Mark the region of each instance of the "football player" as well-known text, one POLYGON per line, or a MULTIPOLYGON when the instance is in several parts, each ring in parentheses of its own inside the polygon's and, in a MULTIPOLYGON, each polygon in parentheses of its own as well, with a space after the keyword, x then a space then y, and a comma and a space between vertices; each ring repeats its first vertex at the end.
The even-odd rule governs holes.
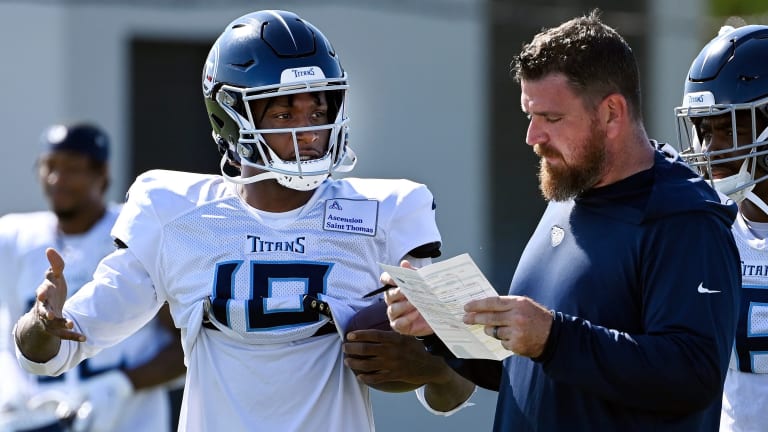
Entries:
POLYGON ((338 55, 326 37, 314 26, 291 12, 267 10, 247 14, 228 24, 211 49, 203 69, 202 88, 214 140, 222 154, 220 176, 155 170, 140 175, 130 188, 128 199, 112 232, 120 248, 100 263, 93 280, 63 305, 66 284, 61 274, 64 264, 56 250, 47 252, 52 266, 38 292, 38 302, 18 323, 15 331, 21 364, 35 373, 58 374, 109 345, 133 334, 167 301, 176 325, 180 328, 188 370, 179 428, 185 431, 373 431, 373 419, 367 386, 344 363, 341 340, 348 317, 378 299, 363 296, 378 286, 380 263, 398 264, 405 256, 424 265, 440 253, 441 238, 436 226, 433 196, 425 186, 407 180, 335 179, 330 175, 351 171, 357 158, 348 144, 348 119, 344 104, 349 82, 338 55))
MULTIPOLYGON (((119 205, 106 203, 105 196, 109 181, 109 138, 101 128, 85 123, 52 125, 42 135, 43 152, 37 162, 37 171, 50 210, 31 213, 9 214, 0 218, 0 317, 0 355, 15 360, 10 364, 17 367, 11 334, 11 324, 35 303, 34 287, 49 265, 45 257, 46 248, 55 247, 67 261, 65 275, 73 293, 90 278, 99 261, 115 249, 110 233, 120 209, 119 205)), ((4 403, 0 411, 26 425, 34 415, 33 401, 55 399, 53 395, 64 395, 73 410, 83 402, 90 413, 87 417, 91 431, 105 431, 167 430, 171 423, 170 404, 163 384, 184 374, 183 355, 176 329, 172 326, 167 308, 162 308, 160 318, 151 319, 133 335, 116 345, 105 349, 69 372, 53 377, 16 374, 18 380, 3 382, 4 403)), ((5 377, 13 376, 7 368, 2 368, 5 377)))
POLYGON ((768 280, 768 250, 765 245, 768 234, 768 182, 764 181, 768 176, 768 64, 765 60, 768 55, 768 26, 750 25, 735 29, 726 27, 702 49, 691 65, 685 86, 683 104, 676 109, 682 157, 695 167, 718 190, 738 203, 739 211, 732 229, 741 257, 742 281, 739 321, 723 394, 720 431, 752 431, 765 429, 765 408, 768 404, 768 280))

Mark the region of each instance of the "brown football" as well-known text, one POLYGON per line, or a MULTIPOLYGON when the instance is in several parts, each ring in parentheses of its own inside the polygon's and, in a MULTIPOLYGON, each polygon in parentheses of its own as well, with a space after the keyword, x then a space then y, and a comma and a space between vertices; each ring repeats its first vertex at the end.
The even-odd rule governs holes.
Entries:
POLYGON ((379 301, 358 311, 350 320, 347 326, 347 333, 354 330, 374 329, 392 331, 387 314, 387 304, 383 301, 379 301))
MULTIPOLYGON (((388 307, 384 301, 379 301, 360 310, 351 318, 347 326, 346 333, 356 330, 366 330, 373 329, 387 331, 392 331, 386 311, 388 307)), ((391 381, 368 386, 384 392, 396 393, 412 391, 420 386, 410 383, 401 381, 391 381)))

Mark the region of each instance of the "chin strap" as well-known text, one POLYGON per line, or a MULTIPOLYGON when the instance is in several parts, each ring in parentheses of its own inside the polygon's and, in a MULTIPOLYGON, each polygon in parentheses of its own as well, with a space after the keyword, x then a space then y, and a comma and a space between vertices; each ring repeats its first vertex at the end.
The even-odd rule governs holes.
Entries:
POLYGON ((756 206, 764 213, 768 216, 768 204, 765 203, 762 199, 752 192, 750 191, 745 195, 745 199, 749 200, 751 202, 756 206))
MULTIPOLYGON (((240 175, 236 176, 231 176, 227 174, 225 168, 229 162, 226 151, 222 156, 220 163, 220 169, 222 177, 231 182, 237 184, 248 184, 266 180, 275 179, 282 185, 287 188, 304 191, 313 190, 317 188, 321 182, 330 176, 330 172, 324 174, 301 176, 280 174, 272 171, 266 171, 256 175, 244 178, 240 175)), ((343 173, 351 171, 355 166, 357 162, 357 158, 355 153, 351 148, 347 147, 341 161, 332 171, 338 173, 343 173)))
POLYGON ((237 184, 248 184, 270 179, 277 179, 279 175, 273 172, 266 171, 257 175, 245 178, 241 176, 229 176, 226 172, 225 167, 228 163, 228 159, 226 153, 222 157, 220 164, 220 169, 222 177, 231 182, 237 184))

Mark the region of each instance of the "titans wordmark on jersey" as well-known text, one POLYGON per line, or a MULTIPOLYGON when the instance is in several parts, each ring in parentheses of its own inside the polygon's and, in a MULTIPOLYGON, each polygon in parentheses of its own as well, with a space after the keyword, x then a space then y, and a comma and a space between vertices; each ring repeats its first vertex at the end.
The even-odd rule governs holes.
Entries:
POLYGON ((740 215, 735 222, 733 230, 735 239, 740 252, 742 271, 742 289, 740 294, 739 319, 731 367, 746 372, 768 374, 768 251, 764 239, 756 239, 749 229, 740 215))

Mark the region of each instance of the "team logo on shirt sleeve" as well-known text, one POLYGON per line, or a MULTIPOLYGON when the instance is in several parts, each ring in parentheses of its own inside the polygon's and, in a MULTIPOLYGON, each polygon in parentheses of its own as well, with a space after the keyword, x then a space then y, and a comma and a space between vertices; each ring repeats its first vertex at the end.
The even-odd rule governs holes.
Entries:
POLYGON ((556 225, 554 225, 551 229, 551 243, 552 247, 555 247, 559 245, 563 240, 565 235, 565 231, 560 227, 556 225))
POLYGON ((378 201, 372 200, 330 199, 325 202, 325 212, 324 216, 323 229, 327 231, 335 231, 372 236, 376 235, 377 222, 378 218, 378 201))

